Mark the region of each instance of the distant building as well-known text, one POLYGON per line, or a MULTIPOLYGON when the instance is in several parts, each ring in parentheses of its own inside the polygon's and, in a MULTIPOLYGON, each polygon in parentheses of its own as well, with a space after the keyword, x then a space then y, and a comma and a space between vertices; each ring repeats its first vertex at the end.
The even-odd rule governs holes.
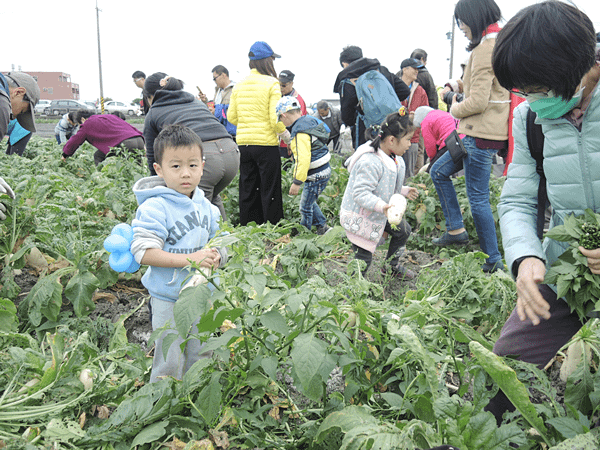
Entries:
POLYGON ((56 99, 73 99, 78 100, 80 99, 79 84, 71 82, 71 78, 70 74, 59 72, 38 72, 24 71, 36 79, 40 89, 41 99, 47 99, 51 100, 56 99))

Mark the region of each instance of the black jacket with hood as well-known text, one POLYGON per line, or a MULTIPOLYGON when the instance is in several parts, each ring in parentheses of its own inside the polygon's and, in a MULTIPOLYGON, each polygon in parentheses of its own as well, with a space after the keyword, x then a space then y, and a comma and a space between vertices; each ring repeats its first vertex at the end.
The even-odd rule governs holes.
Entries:
POLYGON ((158 90, 155 94, 152 104, 144 123, 144 135, 146 146, 146 151, 149 168, 152 175, 156 175, 153 165, 154 161, 154 140, 164 127, 171 124, 178 124, 189 127, 200 137, 203 142, 232 137, 227 130, 211 112, 205 104, 194 97, 191 93, 181 90, 170 91, 166 90, 158 90))
POLYGON ((365 129, 364 124, 360 121, 358 130, 356 130, 356 122, 357 114, 362 112, 360 108, 354 85, 344 80, 354 79, 371 70, 379 70, 388 80, 394 89, 400 101, 406 99, 410 93, 410 89, 399 77, 392 73, 376 59, 365 58, 363 57, 351 63, 338 74, 334 86, 334 93, 340 94, 340 99, 342 119, 345 125, 351 127, 353 139, 356 143, 356 133, 359 132, 359 145, 363 144, 366 140, 364 136, 365 129))

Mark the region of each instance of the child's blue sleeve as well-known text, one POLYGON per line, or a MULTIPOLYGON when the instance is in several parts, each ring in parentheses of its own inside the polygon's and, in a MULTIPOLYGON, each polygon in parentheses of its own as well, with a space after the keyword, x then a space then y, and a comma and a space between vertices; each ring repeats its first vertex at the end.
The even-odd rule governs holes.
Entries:
POLYGON ((131 245, 131 252, 134 256, 135 260, 140 263, 147 249, 154 248, 163 249, 169 234, 166 225, 166 216, 164 210, 159 203, 150 199, 143 203, 138 209, 136 213, 136 217, 132 222, 132 226, 134 235, 131 245))
POLYGON ((135 237, 136 228, 140 228, 146 231, 150 231, 164 241, 168 238, 169 232, 166 226, 166 214, 163 205, 154 199, 149 199, 139 206, 136 213, 136 217, 132 222, 133 231, 135 237))

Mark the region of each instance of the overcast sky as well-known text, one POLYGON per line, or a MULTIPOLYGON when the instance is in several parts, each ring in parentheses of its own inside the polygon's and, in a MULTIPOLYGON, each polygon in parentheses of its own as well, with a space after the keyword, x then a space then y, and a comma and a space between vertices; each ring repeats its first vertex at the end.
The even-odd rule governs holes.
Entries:
MULTIPOLYGON (((136 70, 143 70, 147 76, 160 70, 186 82, 185 90, 196 93, 197 85, 212 99, 214 91, 211 69, 220 63, 228 68, 233 81, 241 80, 249 71, 247 54, 253 42, 264 39, 282 57, 274 62, 277 73, 287 68, 296 74, 295 87, 309 104, 324 98, 336 98, 332 91, 334 79, 340 70, 339 54, 343 47, 353 44, 362 47, 365 56, 376 58, 393 72, 398 71, 401 62, 416 48, 424 48, 429 54, 427 66, 437 84, 444 84, 449 78, 450 41, 445 34, 452 30, 454 0, 381 1, 356 3, 332 0, 288 2, 266 0, 192 1, 174 0, 164 1, 98 0, 104 96, 127 102, 139 96, 141 91, 132 83, 131 74, 136 70)), ((73 82, 79 83, 81 100, 94 100, 99 97, 98 45, 96 19, 96 0, 20 0, 5 1, 0 9, 0 21, 4 40, 1 54, 0 71, 7 71, 20 66, 23 71, 61 71, 70 74, 73 82)), ((460 30, 456 29, 453 79, 460 75, 459 64, 469 56, 465 49, 467 42, 460 30)), ((496 0, 506 21, 521 8, 537 2, 533 0, 496 0)), ((600 26, 600 0, 575 0, 575 4, 589 15, 598 30, 600 26)))

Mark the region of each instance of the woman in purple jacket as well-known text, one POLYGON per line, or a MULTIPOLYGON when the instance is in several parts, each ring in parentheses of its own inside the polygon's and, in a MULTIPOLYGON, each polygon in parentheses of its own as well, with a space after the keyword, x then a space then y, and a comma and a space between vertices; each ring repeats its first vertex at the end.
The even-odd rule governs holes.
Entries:
POLYGON ((97 115, 90 111, 86 110, 79 110, 76 117, 76 121, 80 126, 78 132, 67 141, 63 148, 63 160, 68 157, 73 155, 76 150, 86 141, 98 149, 94 154, 94 161, 96 165, 100 164, 108 156, 112 156, 111 149, 115 147, 121 147, 127 150, 134 150, 132 149, 144 150, 144 139, 141 132, 131 125, 117 116, 110 114, 97 115))

